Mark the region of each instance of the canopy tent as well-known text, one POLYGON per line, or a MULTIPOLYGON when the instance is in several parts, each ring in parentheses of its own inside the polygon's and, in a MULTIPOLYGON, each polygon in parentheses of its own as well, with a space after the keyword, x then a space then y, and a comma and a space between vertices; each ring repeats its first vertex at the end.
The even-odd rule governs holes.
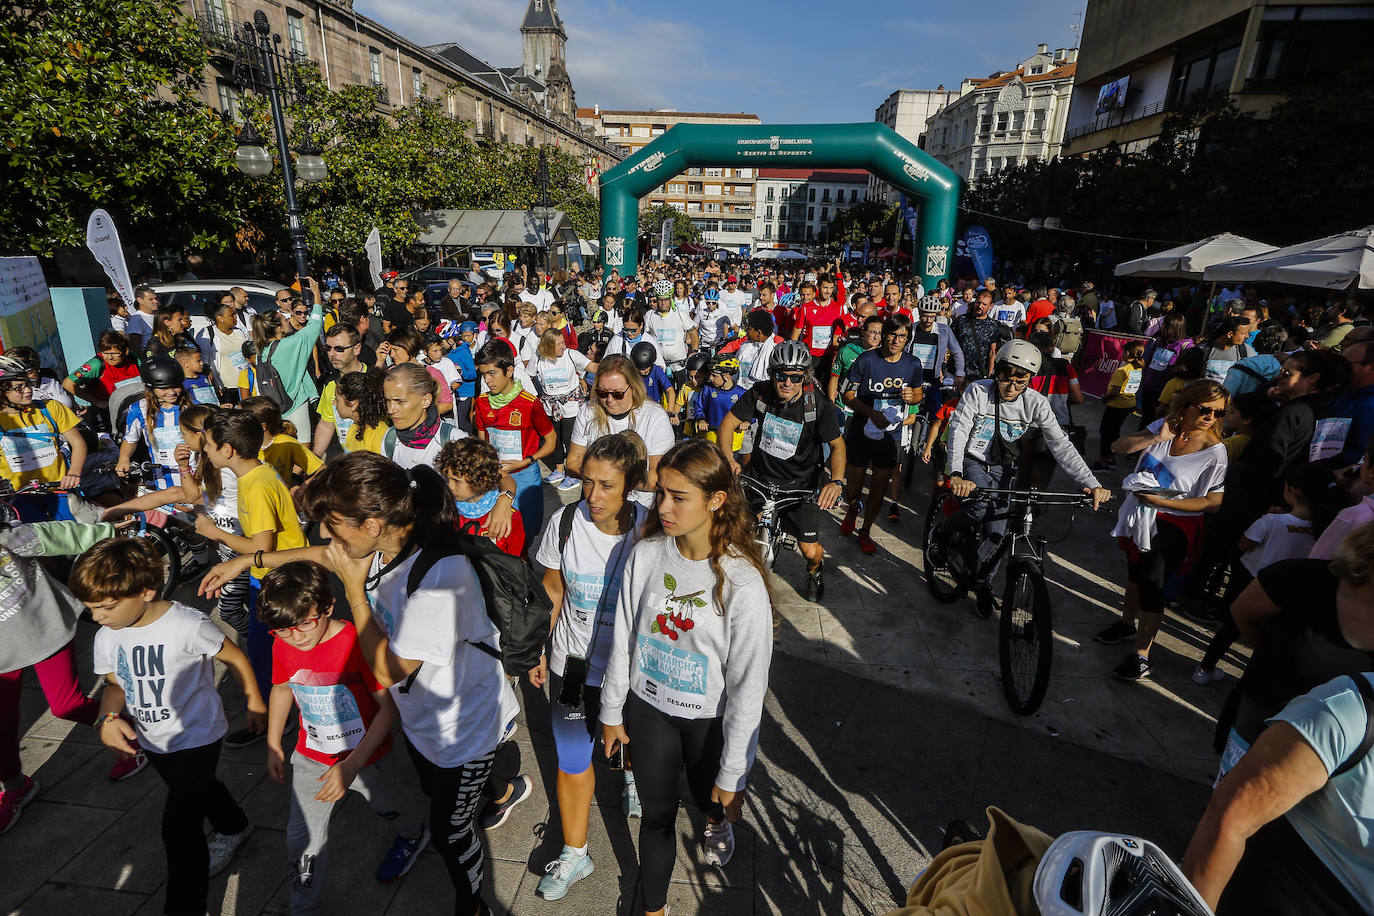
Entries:
POLYGON ((598 240, 579 239, 579 243, 581 254, 584 258, 594 258, 599 257, 600 245, 598 240))
POLYGON ((754 258, 761 260, 805 260, 806 256, 800 252, 788 249, 763 249, 754 253, 754 258))
POLYGON ((1374 289, 1374 225, 1362 229, 1338 234, 1215 265, 1204 272, 1204 279, 1222 282, 1271 282, 1332 289, 1374 289))
POLYGON ((421 228, 418 245, 445 248, 509 248, 513 247, 554 248, 566 245, 575 247, 580 243, 576 232, 565 213, 555 210, 550 211, 547 230, 542 215, 526 210, 436 210, 417 213, 417 221, 421 228))
POLYGON ((1215 264, 1275 251, 1273 246, 1229 233, 1224 233, 1201 240, 1117 264, 1114 272, 1117 277, 1147 277, 1203 279, 1204 271, 1215 264))

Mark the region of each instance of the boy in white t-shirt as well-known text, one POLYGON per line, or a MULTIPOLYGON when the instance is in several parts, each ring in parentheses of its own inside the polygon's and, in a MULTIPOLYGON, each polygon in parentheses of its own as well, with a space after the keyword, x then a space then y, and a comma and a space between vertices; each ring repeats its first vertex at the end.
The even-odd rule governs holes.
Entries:
POLYGON ((113 538, 98 543, 78 561, 70 577, 70 590, 86 605, 101 628, 94 640, 94 671, 107 681, 95 727, 103 743, 122 756, 136 753, 135 739, 168 787, 161 827, 167 862, 166 913, 206 912, 209 878, 223 869, 252 828, 244 812, 215 773, 222 739, 228 729, 221 698, 216 690, 213 659, 229 667, 245 693, 248 722, 259 730, 265 727, 266 709, 247 657, 202 613, 179 603, 159 599, 163 566, 151 541, 139 538, 113 538), (202 828, 207 819, 214 830, 207 841, 202 828))

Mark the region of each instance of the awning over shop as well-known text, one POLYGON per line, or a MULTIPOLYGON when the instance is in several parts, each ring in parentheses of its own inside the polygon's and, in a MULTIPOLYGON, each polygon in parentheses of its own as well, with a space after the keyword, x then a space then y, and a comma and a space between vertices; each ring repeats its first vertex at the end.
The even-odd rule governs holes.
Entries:
POLYGON ((555 210, 550 212, 547 231, 542 216, 528 210, 438 210, 420 212, 416 218, 422 229, 418 242, 422 246, 450 248, 472 247, 493 248, 529 247, 536 248, 578 245, 577 233, 564 212, 555 210))

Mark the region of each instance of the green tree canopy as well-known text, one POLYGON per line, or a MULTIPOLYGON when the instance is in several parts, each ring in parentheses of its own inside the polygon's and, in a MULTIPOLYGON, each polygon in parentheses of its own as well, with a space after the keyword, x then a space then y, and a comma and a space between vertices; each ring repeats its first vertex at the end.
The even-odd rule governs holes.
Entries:
POLYGON ((669 219, 675 219, 672 236, 673 246, 691 242, 700 242, 701 234, 686 212, 670 205, 662 204, 648 209, 641 215, 640 230, 641 234, 649 234, 656 240, 661 232, 663 223, 669 219))

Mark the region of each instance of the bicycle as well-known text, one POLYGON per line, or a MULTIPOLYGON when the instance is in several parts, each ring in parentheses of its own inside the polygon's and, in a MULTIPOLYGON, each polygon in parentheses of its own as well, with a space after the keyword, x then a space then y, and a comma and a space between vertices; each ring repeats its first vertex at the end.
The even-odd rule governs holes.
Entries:
POLYGON ((753 492, 763 501, 758 511, 755 542, 759 547, 766 566, 771 570, 775 565, 779 548, 786 549, 796 546, 796 540, 794 536, 782 530, 781 520, 784 512, 815 500, 815 492, 811 489, 784 488, 757 480, 742 474, 739 478, 741 486, 753 492))
MULTIPOLYGON (((158 597, 168 599, 181 582, 184 548, 180 539, 163 527, 149 523, 146 513, 134 513, 129 524, 116 525, 116 537, 140 537, 148 539, 157 551, 163 566, 163 584, 158 597)), ((0 481, 0 524, 10 525, 20 522, 52 521, 54 513, 46 508, 38 511, 23 508, 23 496, 40 496, 47 495, 59 498, 72 495, 82 495, 79 491, 64 490, 53 482, 32 481, 17 490, 6 481, 0 481)), ((132 466, 128 478, 134 480, 154 473, 154 465, 143 461, 132 466)), ((111 464, 91 466, 88 471, 96 473, 112 471, 115 465, 111 464)), ((186 523, 168 516, 168 522, 182 529, 187 528, 186 523)), ((99 520, 99 511, 91 513, 90 523, 99 520)))
POLYGON ((985 538, 971 525, 950 534, 944 525, 958 513, 964 503, 943 484, 929 503, 923 540, 923 565, 931 595, 941 603, 953 603, 977 585, 977 613, 986 619, 996 610, 990 580, 1002 559, 1010 554, 1002 600, 999 627, 999 661, 1003 693, 1014 713, 1031 716, 1043 702, 1051 671, 1053 648, 1052 612, 1044 576, 1046 538, 1033 534, 1037 509, 1051 506, 1092 507, 1091 494, 986 488, 975 489, 966 500, 1007 497, 1007 511, 989 517, 982 522, 1020 519, 998 541, 985 538))

